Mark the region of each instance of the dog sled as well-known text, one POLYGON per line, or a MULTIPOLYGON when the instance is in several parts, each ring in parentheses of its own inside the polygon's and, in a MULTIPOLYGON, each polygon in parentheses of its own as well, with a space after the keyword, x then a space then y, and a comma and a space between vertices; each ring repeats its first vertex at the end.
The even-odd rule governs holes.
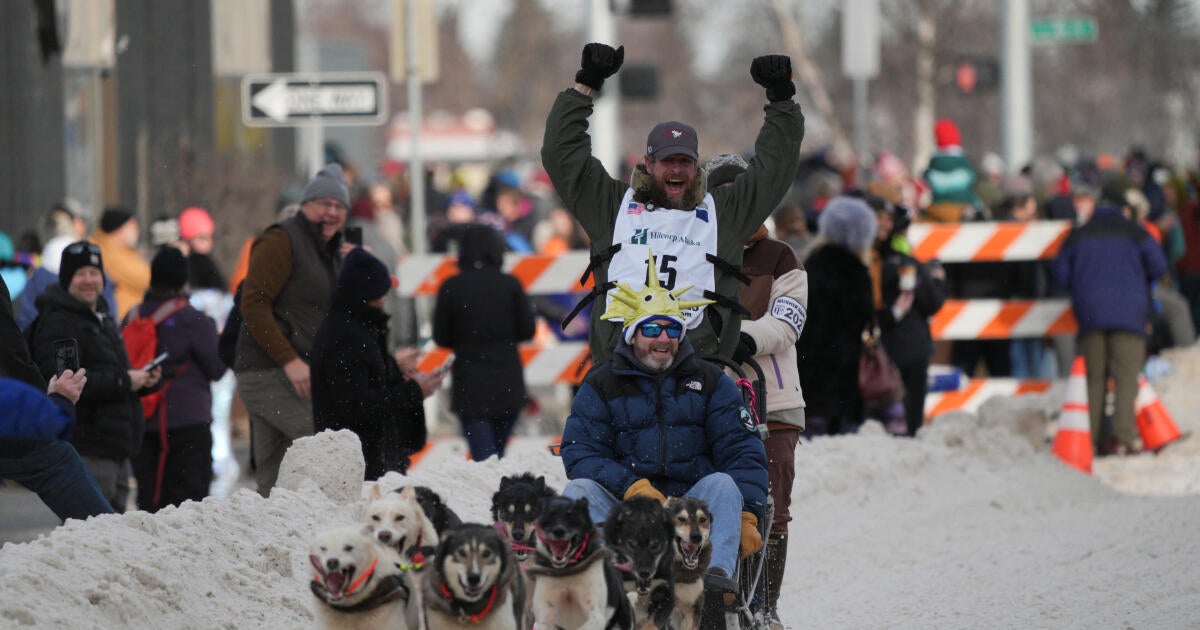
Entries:
MULTIPOLYGON (((768 615, 768 585, 765 574, 767 552, 765 543, 762 549, 740 560, 738 564, 738 575, 733 578, 738 584, 737 593, 726 593, 706 588, 705 604, 700 626, 702 630, 770 630, 771 624, 768 615)), ((765 376, 761 367, 751 358, 745 364, 751 368, 753 378, 737 363, 719 356, 705 356, 706 360, 726 368, 737 376, 735 381, 762 439, 767 438, 765 376)), ((772 499, 769 495, 765 517, 757 524, 763 541, 767 540, 774 510, 772 499)))

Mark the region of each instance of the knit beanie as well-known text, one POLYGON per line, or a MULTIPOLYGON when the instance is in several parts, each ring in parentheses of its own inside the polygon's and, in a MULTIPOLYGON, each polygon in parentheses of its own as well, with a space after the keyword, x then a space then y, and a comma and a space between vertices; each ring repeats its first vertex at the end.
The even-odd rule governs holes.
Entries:
POLYGON ((189 263, 182 251, 174 247, 167 246, 160 249, 151 262, 151 275, 150 286, 157 289, 179 290, 187 283, 189 276, 189 263))
POLYGON ((105 210, 101 217, 99 225, 101 231, 105 233, 111 233, 120 228, 133 218, 133 214, 124 208, 117 207, 113 207, 105 210))
POLYGON ((959 129, 952 120, 943 118, 936 122, 934 131, 937 148, 956 147, 961 147, 961 135, 959 129))
POLYGON ((87 241, 79 241, 70 244, 63 251, 59 268, 59 284, 65 290, 69 287, 76 272, 81 268, 87 266, 97 267, 103 273, 103 263, 100 248, 96 245, 87 241))
POLYGON ((337 278, 335 296, 350 302, 368 302, 382 297, 398 285, 397 280, 389 274, 388 270, 382 262, 362 248, 358 247, 349 252, 343 262, 337 278))
POLYGON ((713 158, 706 164, 705 169, 707 173, 707 188, 710 192, 723 185, 732 183, 736 177, 747 170, 748 166, 747 162, 739 154, 722 154, 713 158))
POLYGON ((870 247, 875 239, 877 227, 875 213, 864 200, 846 196, 838 196, 831 200, 822 210, 818 219, 819 234, 831 241, 857 251, 870 247))
POLYGON ((330 163, 325 166, 309 181, 304 190, 301 199, 301 204, 317 199, 327 198, 340 201, 348 210, 350 203, 348 188, 344 178, 341 166, 335 163, 330 163))
POLYGON ((215 228, 215 223, 207 211, 202 208, 196 207, 189 207, 182 212, 178 218, 180 237, 185 241, 190 240, 198 235, 205 234, 212 234, 215 228))

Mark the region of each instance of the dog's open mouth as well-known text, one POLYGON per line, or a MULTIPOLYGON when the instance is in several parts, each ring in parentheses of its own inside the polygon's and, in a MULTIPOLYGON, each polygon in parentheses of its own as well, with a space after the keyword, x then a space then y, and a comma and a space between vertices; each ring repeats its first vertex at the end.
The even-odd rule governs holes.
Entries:
POLYGON ((570 537, 563 539, 554 539, 547 537, 541 541, 550 553, 550 558, 552 565, 558 568, 566 567, 570 560, 575 547, 575 537, 570 537))
POLYGON ((356 569, 353 565, 336 570, 326 570, 316 555, 310 555, 310 561, 316 570, 319 582, 327 595, 329 601, 334 602, 341 600, 347 595, 346 590, 351 583, 356 569))
POLYGON ((473 602, 479 600, 483 595, 485 591, 485 586, 481 583, 475 586, 471 586, 460 576, 459 581, 459 585, 462 590, 464 600, 473 602))
POLYGON ((691 570, 696 569, 700 560, 702 545, 692 544, 681 539, 677 538, 676 541, 678 550, 683 564, 686 569, 691 570))

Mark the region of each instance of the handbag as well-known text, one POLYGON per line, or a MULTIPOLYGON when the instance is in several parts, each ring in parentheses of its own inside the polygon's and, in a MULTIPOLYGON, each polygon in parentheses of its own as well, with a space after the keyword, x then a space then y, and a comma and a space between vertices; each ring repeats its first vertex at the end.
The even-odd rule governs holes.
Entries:
POLYGON ((873 323, 863 331, 863 346, 859 361, 858 378, 860 393, 865 404, 883 405, 890 404, 903 399, 905 393, 902 379, 898 368, 887 354, 880 341, 880 332, 877 324, 873 323))

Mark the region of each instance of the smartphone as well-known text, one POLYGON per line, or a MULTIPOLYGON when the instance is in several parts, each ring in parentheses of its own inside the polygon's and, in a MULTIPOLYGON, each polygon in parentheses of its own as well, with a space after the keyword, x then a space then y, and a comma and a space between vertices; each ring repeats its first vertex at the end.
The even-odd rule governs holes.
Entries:
POLYGON ((454 362, 455 358, 455 354, 450 354, 444 362, 433 372, 437 375, 441 375, 449 372, 450 369, 454 362))
POLYGON ((149 371, 161 365, 168 357, 170 353, 163 352, 147 364, 142 368, 145 371, 149 371))
POLYGON ((343 238, 346 242, 360 247, 363 243, 363 230, 361 226, 348 226, 344 228, 343 238))
POLYGON ((54 341, 52 345, 55 359, 56 369, 56 374, 61 375, 67 370, 77 371, 80 369, 79 350, 78 341, 74 338, 67 338, 54 341))

